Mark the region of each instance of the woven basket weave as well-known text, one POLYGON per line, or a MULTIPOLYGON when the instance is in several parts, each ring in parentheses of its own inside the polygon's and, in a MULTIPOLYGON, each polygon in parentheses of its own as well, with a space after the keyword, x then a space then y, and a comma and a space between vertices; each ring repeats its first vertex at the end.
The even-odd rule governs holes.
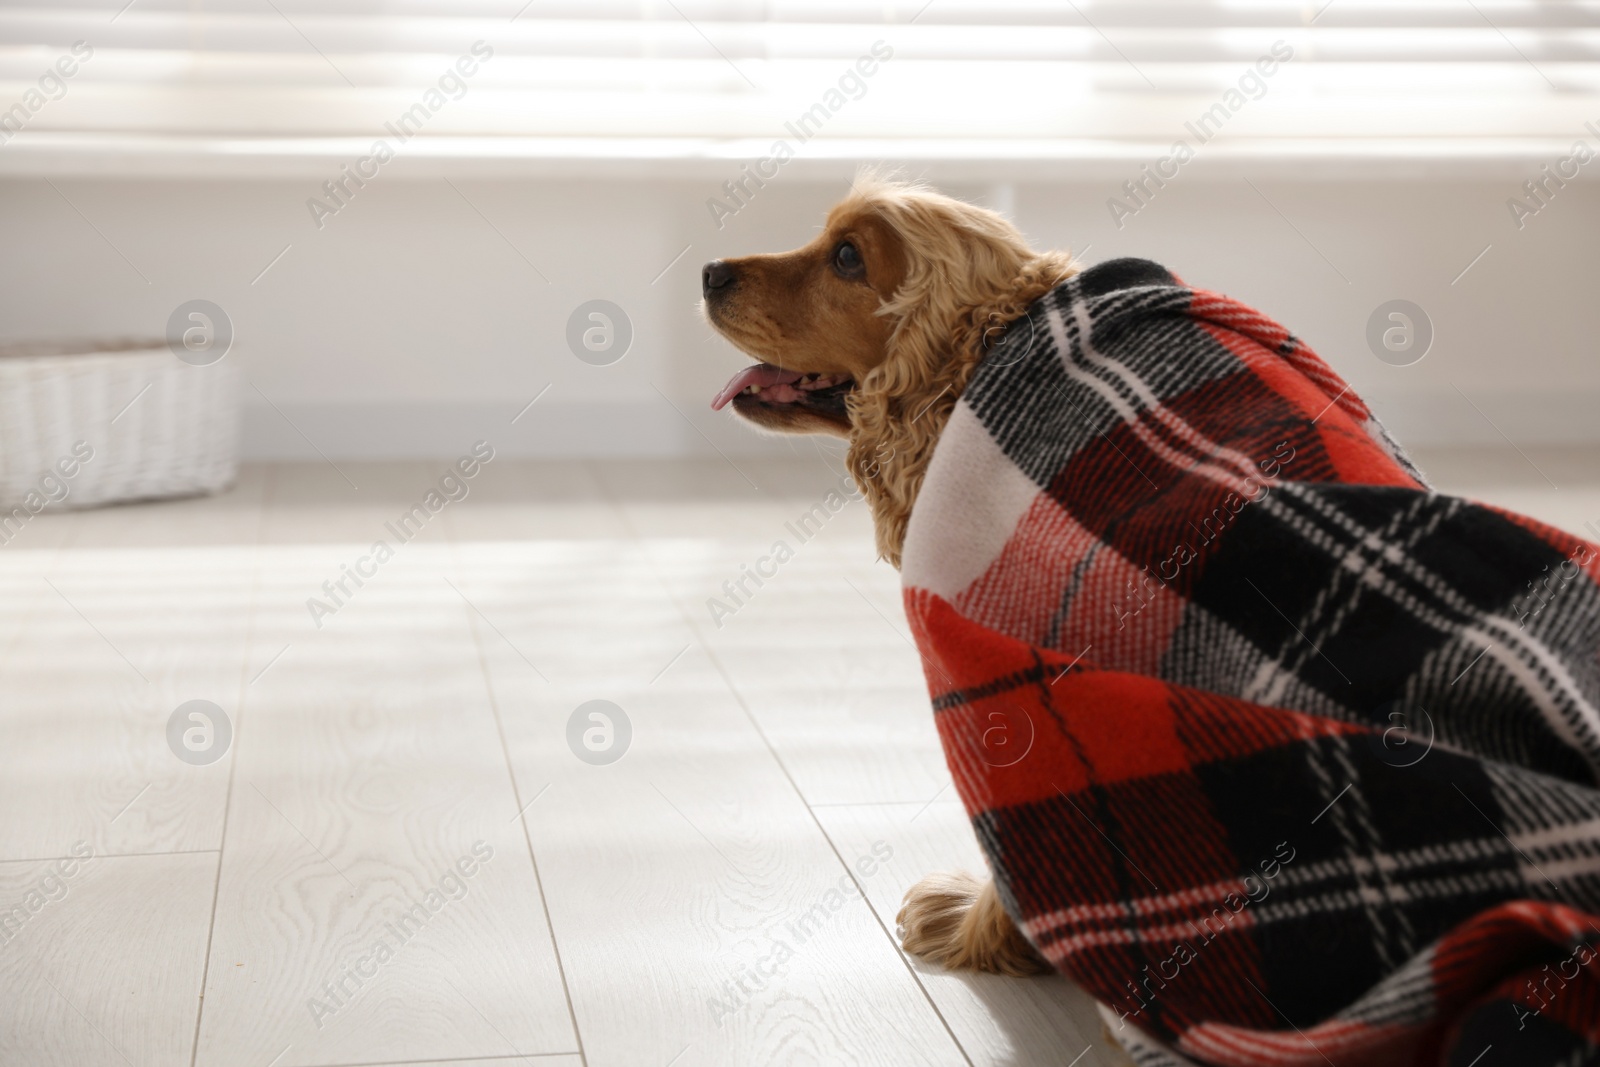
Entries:
POLYGON ((238 361, 225 359, 208 366, 192 366, 176 358, 163 341, 126 341, 0 345, 0 506, 20 504, 48 475, 67 485, 67 495, 52 506, 73 507, 216 491, 232 483, 237 473, 240 424, 238 361), (93 459, 72 463, 78 441, 93 449, 93 459), (63 471, 77 467, 71 478, 62 477, 63 471))

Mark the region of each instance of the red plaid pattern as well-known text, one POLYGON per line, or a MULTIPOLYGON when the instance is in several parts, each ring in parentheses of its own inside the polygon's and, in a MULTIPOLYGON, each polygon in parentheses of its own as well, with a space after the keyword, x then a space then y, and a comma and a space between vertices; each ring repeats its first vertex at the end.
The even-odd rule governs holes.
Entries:
POLYGON ((1280 325, 1225 297, 1188 289, 1156 264, 1124 259, 1089 270, 1048 293, 986 358, 946 427, 912 517, 904 553, 905 606, 921 651, 947 760, 1013 919, 1047 958, 1090 990, 1141 1065, 1442 1064, 1482 1067, 1600 1063, 1600 789, 1600 552, 1581 540, 1521 517, 1435 493, 1342 379, 1280 325))

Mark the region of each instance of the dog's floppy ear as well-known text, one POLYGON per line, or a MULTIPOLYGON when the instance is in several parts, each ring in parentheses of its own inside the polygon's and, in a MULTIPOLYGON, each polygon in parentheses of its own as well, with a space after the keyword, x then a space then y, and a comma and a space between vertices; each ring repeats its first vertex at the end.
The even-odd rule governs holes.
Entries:
POLYGON ((863 200, 898 237, 905 252, 905 280, 879 312, 895 320, 885 360, 859 381, 848 402, 852 432, 847 464, 872 505, 879 555, 898 567, 906 525, 929 458, 948 417, 981 357, 985 332, 1021 317, 1032 302, 1077 270, 1066 253, 1035 254, 1011 223, 993 212, 922 190, 881 183, 859 191, 863 200))

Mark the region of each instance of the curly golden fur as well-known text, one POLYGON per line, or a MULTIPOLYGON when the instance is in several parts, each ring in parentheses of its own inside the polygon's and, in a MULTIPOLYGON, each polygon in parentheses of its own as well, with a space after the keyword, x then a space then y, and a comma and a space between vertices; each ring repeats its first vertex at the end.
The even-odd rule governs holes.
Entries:
POLYGON ((1052 973, 1052 967, 1021 934, 1002 907, 994 881, 982 882, 967 873, 930 875, 908 890, 896 919, 906 953, 951 969, 967 969, 1019 977, 1052 973))
POLYGON ((852 379, 843 414, 802 404, 764 404, 747 396, 734 409, 753 422, 779 431, 833 433, 849 439, 848 467, 872 508, 878 553, 898 568, 906 526, 933 449, 955 403, 985 353, 1032 302, 1079 269, 1066 252, 1036 252, 1004 216, 922 187, 866 173, 856 180, 849 195, 831 211, 822 236, 792 253, 748 257, 709 265, 705 309, 711 324, 747 353, 780 369, 852 379), (864 268, 859 277, 842 277, 829 259, 845 242, 857 246, 864 268), (728 283, 712 288, 709 271, 729 271, 728 283))
POLYGON ((848 402, 851 424, 848 466, 872 506, 878 552, 898 568, 907 523, 933 449, 957 400, 982 357, 1008 325, 1022 316, 1033 302, 1077 270, 1067 253, 1034 253, 1013 225, 996 213, 923 190, 888 184, 873 184, 855 194, 860 204, 878 213, 906 243, 908 271, 900 290, 878 312, 896 322, 884 361, 861 381, 848 402))
MULTIPOLYGON (((830 214, 822 234, 799 250, 707 263, 703 276, 706 317, 721 334, 762 364, 741 372, 717 398, 754 424, 780 432, 833 434, 849 440, 847 464, 872 509, 878 553, 898 568, 906 527, 929 461, 955 404, 984 355, 1035 300, 1078 270, 1068 253, 1032 251, 1019 231, 1001 215, 918 186, 864 173, 830 214)), ((906 952, 945 966, 1014 975, 1043 974, 1051 969, 1005 913, 994 885, 963 875, 932 875, 910 889, 898 918, 906 952)))

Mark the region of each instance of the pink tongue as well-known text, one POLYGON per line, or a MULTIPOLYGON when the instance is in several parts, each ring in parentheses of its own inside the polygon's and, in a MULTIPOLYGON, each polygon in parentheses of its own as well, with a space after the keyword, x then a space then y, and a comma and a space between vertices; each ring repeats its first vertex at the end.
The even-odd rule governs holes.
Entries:
POLYGON ((803 376, 800 372, 787 371, 767 363, 759 363, 744 369, 734 376, 714 398, 711 405, 714 410, 720 410, 747 388, 753 385, 765 388, 771 386, 792 384, 803 376))

